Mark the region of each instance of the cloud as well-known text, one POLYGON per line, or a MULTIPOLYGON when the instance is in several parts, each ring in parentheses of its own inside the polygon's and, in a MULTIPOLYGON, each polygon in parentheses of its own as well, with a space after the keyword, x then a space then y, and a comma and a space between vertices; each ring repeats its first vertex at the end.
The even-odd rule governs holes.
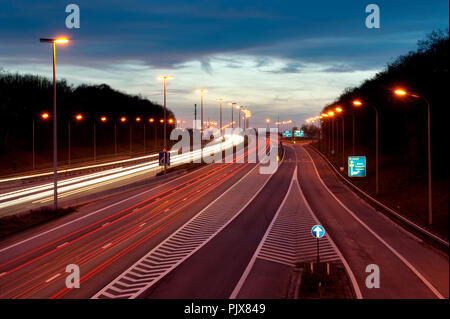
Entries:
POLYGON ((201 65, 201 69, 206 73, 210 75, 212 75, 212 67, 210 62, 209 59, 204 59, 200 61, 201 65))

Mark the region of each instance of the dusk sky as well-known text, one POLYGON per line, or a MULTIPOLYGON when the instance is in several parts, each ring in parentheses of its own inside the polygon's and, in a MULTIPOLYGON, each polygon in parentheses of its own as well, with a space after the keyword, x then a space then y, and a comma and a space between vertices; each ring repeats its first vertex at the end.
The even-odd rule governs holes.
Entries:
MULTIPOLYGON (((251 126, 262 126, 266 117, 276 120, 278 113, 281 120, 294 120, 299 126, 307 118, 318 114, 322 107, 335 99, 344 88, 358 85, 364 80, 372 76, 399 55, 415 49, 417 41, 435 29, 448 29, 449 3, 445 0, 413 1, 264 1, 227 0, 213 1, 116 1, 1 1, 0 20, 0 67, 9 72, 30 73, 51 77, 51 46, 39 42, 39 38, 64 35, 72 39, 69 45, 57 47, 57 77, 75 85, 82 83, 97 84, 105 83, 120 91, 144 96, 155 102, 162 103, 162 83, 155 79, 157 75, 166 74, 175 77, 168 85, 167 104, 180 120, 192 121, 194 103, 200 104, 200 96, 193 91, 201 87, 209 89, 205 99, 205 119, 218 120, 218 97, 240 103, 252 111, 251 126), (81 11, 81 28, 67 30, 65 6, 71 3, 77 4, 81 11), (378 4, 381 12, 381 29, 367 29, 365 7, 371 3, 378 4)), ((228 105, 224 114, 225 121, 229 119, 230 113, 228 105)))

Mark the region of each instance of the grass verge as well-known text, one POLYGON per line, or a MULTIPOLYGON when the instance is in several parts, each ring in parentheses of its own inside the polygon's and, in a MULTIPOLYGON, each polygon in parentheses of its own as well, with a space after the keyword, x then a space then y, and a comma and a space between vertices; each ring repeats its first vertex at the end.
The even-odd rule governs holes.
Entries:
POLYGON ((0 218, 0 238, 21 231, 49 220, 61 217, 75 211, 75 208, 71 207, 66 208, 60 208, 56 210, 47 208, 45 208, 38 210, 32 210, 28 212, 7 216, 0 218))

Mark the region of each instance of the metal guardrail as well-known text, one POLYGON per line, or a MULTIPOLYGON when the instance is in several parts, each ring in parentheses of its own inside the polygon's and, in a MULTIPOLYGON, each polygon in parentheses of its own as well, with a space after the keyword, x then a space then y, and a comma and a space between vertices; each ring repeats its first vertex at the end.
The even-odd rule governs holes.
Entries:
POLYGON ((333 169, 336 174, 355 190, 357 191, 372 202, 383 209, 388 212, 415 229, 424 235, 438 243, 448 248, 449 246, 449 242, 443 238, 438 235, 433 233, 402 215, 380 202, 359 188, 338 171, 328 159, 318 150, 314 147, 308 147, 311 148, 325 160, 329 166, 333 169))

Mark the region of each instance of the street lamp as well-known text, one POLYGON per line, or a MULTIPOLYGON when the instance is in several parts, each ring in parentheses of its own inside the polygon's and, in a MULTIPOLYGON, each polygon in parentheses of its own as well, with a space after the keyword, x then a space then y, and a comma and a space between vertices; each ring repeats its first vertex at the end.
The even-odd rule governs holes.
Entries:
MULTIPOLYGON (((33 116, 32 125, 32 169, 35 170, 35 120, 33 116)), ((48 112, 45 112, 40 115, 40 117, 41 119, 45 121, 45 120, 49 119, 50 116, 48 112)))
POLYGON ((338 114, 342 114, 341 118, 342 120, 342 166, 345 170, 345 120, 343 114, 343 110, 341 107, 337 106, 335 109, 335 110, 338 114))
POLYGON ((201 158, 203 161, 203 133, 204 129, 203 122, 203 94, 208 92, 208 90, 204 88, 200 89, 197 89, 196 92, 201 94, 201 129, 200 134, 201 152, 201 158))
POLYGON ((220 122, 219 120, 220 126, 219 126, 220 128, 220 132, 222 132, 222 102, 225 100, 222 98, 217 99, 215 100, 220 102, 220 122))
MULTIPOLYGON (((165 153, 167 150, 166 131, 166 121, 167 123, 166 114, 166 94, 167 80, 173 78, 173 76, 159 76, 156 78, 161 79, 162 79, 164 83, 164 141, 163 152, 165 153)), ((167 165, 167 156, 166 159, 164 162, 164 176, 166 175, 167 165)))
POLYGON ((397 89, 393 92, 398 96, 404 97, 409 96, 415 98, 422 99, 426 103, 427 107, 427 149, 428 155, 427 153, 428 167, 428 221, 429 225, 432 225, 432 186, 431 163, 431 136, 430 105, 428 99, 421 95, 414 93, 408 92, 402 89, 397 89))
POLYGON ((231 105, 231 123, 230 123, 232 128, 234 128, 234 118, 233 120, 234 112, 234 105, 238 103, 232 102, 230 102, 229 105, 231 105))
POLYGON ((157 148, 157 126, 155 121, 154 118, 150 118, 149 121, 151 123, 154 125, 154 144, 156 150, 157 148))
POLYGON ((56 44, 64 44, 69 42, 68 38, 63 38, 49 39, 41 38, 40 42, 48 43, 52 43, 53 67, 53 171, 54 177, 53 175, 54 193, 54 204, 53 206, 56 211, 57 207, 57 199, 58 195, 57 190, 57 178, 58 180, 57 171, 57 124, 56 91, 56 83, 55 60, 55 56, 56 58, 55 52, 56 44))
MULTIPOLYGON (((378 195, 379 191, 379 116, 378 109, 372 105, 370 103, 369 106, 371 106, 375 112, 376 118, 375 127, 376 125, 376 159, 376 181, 375 194, 378 195)), ((355 100, 354 99, 353 104, 355 107, 359 107, 365 105, 359 100, 355 100)))
POLYGON ((267 131, 269 131, 270 120, 271 122, 270 118, 267 118, 266 121, 267 127, 267 131))
MULTIPOLYGON (((94 124, 92 125, 94 125, 93 129, 94 135, 94 161, 96 161, 96 122, 94 119, 94 124)), ((107 122, 107 118, 106 116, 102 116, 101 115, 100 120, 102 123, 106 123, 107 122)))
MULTIPOLYGON (((70 167, 71 161, 71 121, 69 118, 68 125, 68 164, 70 167)), ((74 116, 75 120, 78 122, 82 121, 84 119, 83 115, 79 113, 74 116)))
POLYGON ((238 111, 238 128, 241 128, 241 110, 242 106, 240 105, 236 105, 236 107, 238 111))
MULTIPOLYGON (((115 139, 115 156, 117 156, 118 149, 117 142, 117 119, 114 124, 114 131, 115 135, 114 133, 115 139)), ((119 118, 119 120, 121 123, 125 123, 127 120, 128 119, 124 116, 123 116, 119 118)))

